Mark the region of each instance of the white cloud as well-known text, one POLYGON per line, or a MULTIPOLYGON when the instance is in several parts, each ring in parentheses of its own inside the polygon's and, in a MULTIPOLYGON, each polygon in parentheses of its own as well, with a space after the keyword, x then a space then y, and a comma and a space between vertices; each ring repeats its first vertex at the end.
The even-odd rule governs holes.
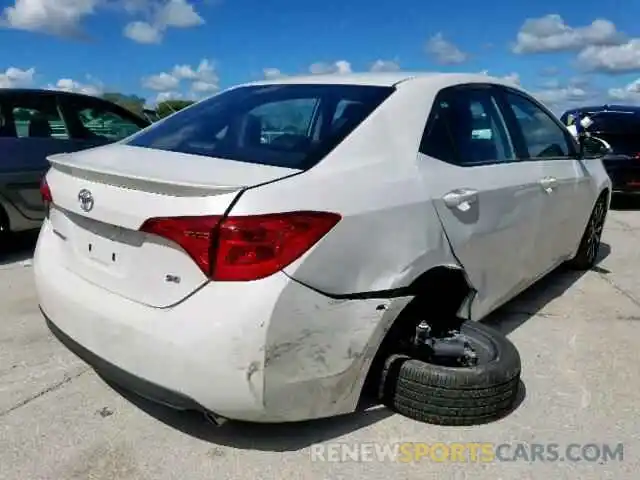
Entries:
POLYGON ((521 54, 580 50, 589 46, 615 45, 624 41, 624 36, 611 21, 604 19, 597 19, 587 26, 581 27, 572 27, 566 24, 561 16, 557 14, 550 14, 542 17, 527 19, 521 27, 517 35, 517 39, 512 48, 514 53, 521 54))
POLYGON ((103 0, 15 0, 14 5, 4 8, 0 21, 7 27, 22 30, 45 33, 63 36, 70 36, 82 34, 80 24, 83 18, 94 13, 96 8, 103 0))
POLYGON ((161 42, 167 29, 170 28, 189 28, 202 25, 205 23, 204 19, 197 13, 193 5, 186 0, 167 0, 161 4, 150 4, 146 6, 141 2, 134 0, 128 0, 124 7, 131 12, 144 11, 148 11, 147 15, 149 18, 145 21, 137 21, 131 22, 125 26, 123 33, 125 36, 136 42, 146 44, 157 44, 161 42))
POLYGON ((429 39, 426 44, 425 47, 426 52, 438 63, 445 65, 461 64, 468 60, 469 56, 468 54, 462 51, 453 43, 445 39, 442 33, 438 33, 429 39))
POLYGON ((512 73, 502 77, 505 81, 513 83, 517 85, 521 84, 519 74, 515 73, 512 73))
POLYGON ((314 75, 319 74, 346 74, 352 72, 351 65, 348 61, 344 60, 339 60, 332 63, 319 62, 312 64, 309 68, 309 72, 314 75))
POLYGON ((189 28, 204 24, 204 20, 196 11, 193 4, 188 0, 13 0, 13 5, 3 8, 0 15, 0 26, 17 29, 63 36, 83 36, 82 23, 84 18, 95 13, 98 8, 113 8, 134 15, 140 15, 144 17, 126 25, 122 34, 136 42, 149 44, 160 42, 168 28, 189 28))
POLYGON ((215 66, 208 59, 203 59, 194 70, 190 65, 177 65, 173 68, 172 75, 179 79, 192 80, 196 80, 211 83, 218 83, 218 76, 215 70, 215 66))
POLYGON ((124 36, 139 43, 148 44, 156 44, 161 42, 162 38, 162 31, 146 22, 136 21, 126 25, 123 32, 124 36))
POLYGON ((181 93, 173 91, 167 91, 165 92, 160 92, 156 97, 155 102, 156 104, 161 103, 165 101, 182 99, 184 97, 181 93))
POLYGON ((183 81, 190 82, 190 88, 193 99, 196 99, 203 94, 207 94, 215 92, 219 89, 219 78, 214 65, 210 60, 204 59, 195 67, 185 64, 175 65, 171 71, 167 72, 163 72, 142 79, 142 84, 144 88, 157 91, 162 95, 168 94, 173 95, 182 88, 183 81))
MULTIPOLYGON (((520 77, 518 73, 513 72, 507 75, 501 77, 497 77, 495 78, 500 78, 505 81, 516 84, 516 85, 520 85, 520 77)), ((482 75, 489 75, 489 71, 488 70, 484 70, 480 72, 478 72, 482 75)))
POLYGON ((400 64, 396 61, 390 60, 386 60, 378 59, 371 65, 370 70, 373 72, 391 72, 400 70, 400 64))
POLYGON ((157 23, 165 27, 184 28, 188 28, 204 24, 204 20, 200 16, 195 10, 192 4, 189 3, 185 0, 169 0, 163 7, 158 10, 156 17, 157 23))
POLYGON ((4 73, 0 73, 0 88, 16 88, 29 86, 33 83, 35 72, 35 68, 31 68, 24 70, 14 67, 9 67, 4 73))
POLYGON ((144 87, 153 90, 159 91, 163 91, 172 90, 178 88, 180 83, 180 79, 169 73, 163 72, 162 73, 145 78, 142 83, 144 87))
POLYGON ((100 96, 104 91, 103 87, 101 83, 89 84, 90 83, 84 84, 68 78, 58 79, 55 85, 49 85, 45 88, 52 90, 80 93, 93 96, 100 96))
POLYGON ((264 68, 263 70, 263 74, 266 80, 267 79, 271 79, 280 78, 285 76, 279 69, 275 68, 264 68))
POLYGON ((621 101, 629 103, 640 103, 640 78, 621 88, 612 88, 608 90, 608 94, 609 98, 617 101, 621 101))
POLYGON ((589 71, 597 71, 607 73, 626 73, 636 71, 640 71, 640 38, 634 38, 623 44, 611 46, 591 46, 582 51, 578 56, 578 65, 589 71))
POLYGON ((533 96, 549 106, 554 106, 564 105, 573 102, 580 102, 585 100, 590 94, 585 89, 569 85, 567 86, 554 88, 544 89, 533 93, 533 96))
POLYGON ((217 82, 213 83, 212 82, 198 81, 194 81, 191 86, 191 91, 195 93, 211 93, 216 92, 219 88, 217 82))

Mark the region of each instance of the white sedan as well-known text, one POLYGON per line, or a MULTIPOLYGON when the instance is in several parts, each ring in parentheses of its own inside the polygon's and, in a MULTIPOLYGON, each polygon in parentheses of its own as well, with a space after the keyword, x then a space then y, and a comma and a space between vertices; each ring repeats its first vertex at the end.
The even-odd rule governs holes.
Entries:
POLYGON ((371 393, 403 415, 438 424, 470 424, 497 418, 512 408, 518 394, 521 360, 515 347, 501 334, 477 322, 562 263, 588 270, 597 260, 601 234, 608 209, 611 185, 599 158, 583 158, 579 143, 544 106, 515 86, 485 75, 384 73, 302 77, 265 81, 234 87, 186 109, 118 143, 78 153, 54 155, 41 192, 50 209, 39 236, 34 262, 39 304, 50 329, 66 345, 108 379, 131 391, 176 408, 201 410, 212 420, 234 419, 258 422, 284 422, 326 417, 355 411, 371 393), (281 131, 264 142, 264 131, 281 131))

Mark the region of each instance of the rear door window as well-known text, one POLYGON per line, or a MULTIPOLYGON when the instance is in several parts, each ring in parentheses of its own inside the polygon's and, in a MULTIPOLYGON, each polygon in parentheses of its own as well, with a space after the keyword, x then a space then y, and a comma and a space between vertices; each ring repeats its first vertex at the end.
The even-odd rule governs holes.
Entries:
POLYGON ((438 159, 463 166, 470 166, 504 162, 516 160, 516 154, 505 123, 492 90, 488 88, 466 87, 456 87, 442 91, 436 99, 433 112, 422 141, 421 152, 438 159))
POLYGON ((68 130, 61 116, 56 99, 54 95, 21 95, 11 100, 10 109, 8 115, 12 121, 16 136, 20 138, 44 138, 65 140, 69 138, 68 130))
POLYGON ((74 139, 94 141, 113 142, 124 139, 138 132, 148 125, 147 121, 137 117, 120 107, 97 99, 72 96, 68 96, 62 99, 65 115, 73 125, 71 131, 74 139))
POLYGON ((287 84, 283 85, 259 85, 234 88, 187 108, 127 140, 127 145, 268 165, 304 170, 314 165, 346 137, 395 90, 391 87, 364 86, 346 85, 287 84))

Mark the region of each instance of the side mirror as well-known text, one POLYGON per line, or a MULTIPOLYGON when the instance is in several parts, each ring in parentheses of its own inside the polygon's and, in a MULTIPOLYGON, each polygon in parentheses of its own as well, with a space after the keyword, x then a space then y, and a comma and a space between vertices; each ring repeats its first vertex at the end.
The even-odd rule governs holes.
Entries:
POLYGON ((581 133, 578 137, 581 153, 583 158, 600 158, 612 153, 612 148, 607 142, 597 137, 592 136, 587 133, 581 133))

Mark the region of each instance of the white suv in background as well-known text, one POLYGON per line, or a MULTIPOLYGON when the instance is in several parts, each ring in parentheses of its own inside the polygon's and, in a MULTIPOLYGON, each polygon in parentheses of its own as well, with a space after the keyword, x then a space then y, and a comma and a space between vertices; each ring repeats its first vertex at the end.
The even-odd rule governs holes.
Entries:
POLYGON ((595 264, 609 202, 610 183, 599 158, 583 158, 579 144, 546 108, 517 87, 484 75, 394 73, 303 77, 253 83, 232 88, 188 108, 119 143, 77 153, 50 156, 51 168, 41 189, 50 209, 37 244, 34 267, 41 310, 57 337, 104 376, 141 395, 178 408, 202 410, 211 418, 283 423, 354 412, 366 392, 373 392, 396 411, 420 420, 442 424, 467 424, 499 418, 513 406, 518 392, 521 357, 508 339, 478 321, 565 261, 583 270, 595 264))

